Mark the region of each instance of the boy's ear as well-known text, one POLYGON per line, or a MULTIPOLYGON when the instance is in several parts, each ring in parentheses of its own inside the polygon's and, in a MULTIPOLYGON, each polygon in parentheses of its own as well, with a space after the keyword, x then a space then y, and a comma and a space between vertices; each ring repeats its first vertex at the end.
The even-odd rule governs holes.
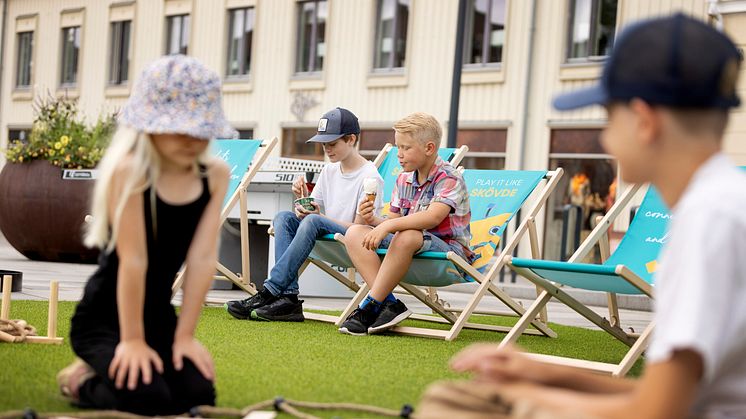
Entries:
POLYGON ((425 145, 425 150, 427 155, 430 156, 437 152, 438 146, 434 141, 427 141, 425 145))
POLYGON ((662 121, 660 112, 655 108, 644 101, 636 98, 629 101, 629 107, 635 115, 637 120, 636 129, 636 140, 640 142, 644 145, 651 145, 659 140, 662 127, 662 121))

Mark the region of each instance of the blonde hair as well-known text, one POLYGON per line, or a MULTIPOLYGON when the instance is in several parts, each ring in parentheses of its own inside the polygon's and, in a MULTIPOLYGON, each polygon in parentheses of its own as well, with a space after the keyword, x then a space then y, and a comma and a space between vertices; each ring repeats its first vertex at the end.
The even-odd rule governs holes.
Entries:
MULTIPOLYGON (((86 227, 84 244, 89 247, 96 247, 109 251, 114 248, 119 230, 119 223, 125 205, 129 197, 135 194, 144 192, 148 188, 156 184, 161 172, 161 157, 152 143, 150 135, 127 127, 120 127, 116 131, 108 148, 98 167, 98 175, 93 191, 90 208, 91 218, 86 227), (114 201, 113 220, 109 216, 109 198, 112 193, 112 181, 122 161, 128 161, 127 177, 123 179, 118 179, 122 185, 121 191, 114 201)), ((197 162, 207 162, 209 150, 198 157, 197 162)), ((151 202, 155 203, 155 188, 151 188, 151 202)), ((155 210, 152 204, 152 216, 155 223, 155 210)))
POLYGON ((401 119, 394 124, 393 129, 398 133, 408 135, 422 144, 424 144, 428 141, 433 141, 439 147, 442 135, 442 130, 440 125, 436 118, 426 113, 418 112, 409 115, 401 119))

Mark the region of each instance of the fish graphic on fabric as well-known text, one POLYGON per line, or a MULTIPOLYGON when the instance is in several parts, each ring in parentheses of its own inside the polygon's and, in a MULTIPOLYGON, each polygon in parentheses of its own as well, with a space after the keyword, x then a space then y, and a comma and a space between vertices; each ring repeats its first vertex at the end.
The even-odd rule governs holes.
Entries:
POLYGON ((472 235, 472 239, 470 244, 471 250, 478 256, 472 264, 477 270, 485 267, 495 253, 499 245, 503 229, 503 225, 510 219, 513 213, 504 213, 498 215, 471 222, 470 227, 472 235))

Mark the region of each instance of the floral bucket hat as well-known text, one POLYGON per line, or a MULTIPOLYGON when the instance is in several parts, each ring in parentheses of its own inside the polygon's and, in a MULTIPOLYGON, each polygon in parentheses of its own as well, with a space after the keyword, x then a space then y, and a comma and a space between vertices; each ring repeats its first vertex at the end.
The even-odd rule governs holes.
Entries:
POLYGON ((226 120, 221 104, 221 82, 219 76, 196 59, 182 55, 170 55, 159 58, 152 63, 142 72, 133 92, 121 112, 119 122, 140 131, 153 134, 173 133, 186 135, 207 140, 215 138, 236 138, 237 133, 226 120))

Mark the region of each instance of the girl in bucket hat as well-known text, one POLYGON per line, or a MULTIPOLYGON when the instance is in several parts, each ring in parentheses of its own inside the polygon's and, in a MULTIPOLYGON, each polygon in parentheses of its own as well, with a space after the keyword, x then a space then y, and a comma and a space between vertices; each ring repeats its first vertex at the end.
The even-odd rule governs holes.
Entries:
POLYGON ((98 270, 90 278, 72 319, 71 345, 79 358, 57 376, 62 393, 80 406, 120 410, 149 415, 179 414, 197 405, 214 405, 215 399, 213 362, 209 352, 193 337, 201 306, 211 281, 216 260, 220 207, 227 188, 230 170, 222 161, 208 154, 210 139, 232 137, 236 134, 225 119, 221 105, 221 84, 218 75, 193 58, 177 55, 159 58, 144 70, 119 119, 119 127, 100 165, 92 202, 92 219, 85 237, 85 244, 101 248, 98 270), (172 281, 184 261, 188 267, 185 274, 183 303, 178 318, 170 302, 172 281))

